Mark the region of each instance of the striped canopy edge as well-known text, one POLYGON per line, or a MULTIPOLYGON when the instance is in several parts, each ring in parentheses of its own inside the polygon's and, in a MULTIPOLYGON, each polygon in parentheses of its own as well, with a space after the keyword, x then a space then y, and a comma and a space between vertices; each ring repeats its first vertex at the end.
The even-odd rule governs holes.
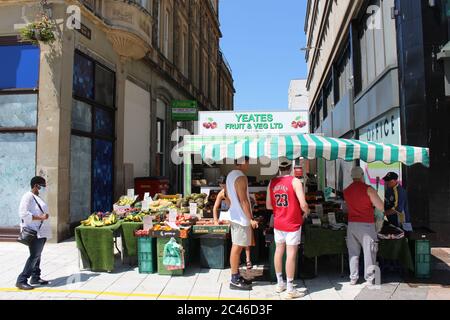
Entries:
POLYGON ((185 136, 181 147, 177 148, 175 152, 191 154, 200 154, 204 160, 217 162, 227 159, 236 159, 246 156, 255 159, 264 157, 274 159, 285 156, 292 160, 302 157, 306 159, 315 159, 322 158, 330 161, 340 159, 346 161, 361 160, 368 163, 380 161, 386 164, 402 163, 408 166, 419 164, 430 167, 430 157, 428 148, 370 142, 357 140, 327 137, 311 134, 300 134, 298 135, 249 135, 227 136, 209 136, 191 135, 185 136))

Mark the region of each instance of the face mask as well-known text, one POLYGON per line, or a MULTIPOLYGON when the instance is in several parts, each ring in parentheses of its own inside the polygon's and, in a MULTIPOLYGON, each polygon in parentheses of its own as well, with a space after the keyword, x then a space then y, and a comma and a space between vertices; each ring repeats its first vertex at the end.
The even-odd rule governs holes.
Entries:
POLYGON ((47 191, 46 187, 40 186, 39 187, 39 195, 40 197, 45 199, 47 195, 47 191))

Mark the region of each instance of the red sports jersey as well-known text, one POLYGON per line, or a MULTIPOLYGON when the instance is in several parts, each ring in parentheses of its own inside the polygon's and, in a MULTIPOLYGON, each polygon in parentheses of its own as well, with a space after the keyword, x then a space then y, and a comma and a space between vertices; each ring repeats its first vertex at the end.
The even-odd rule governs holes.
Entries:
POLYGON ((273 209, 274 219, 274 228, 280 231, 287 232, 295 232, 299 230, 303 223, 303 215, 300 204, 292 184, 294 177, 290 176, 286 176, 282 177, 278 177, 271 180, 270 187, 270 195, 273 209))
POLYGON ((344 190, 344 200, 346 201, 348 208, 348 222, 371 223, 375 222, 374 210, 373 205, 367 192, 367 191, 370 186, 362 182, 354 182, 344 190))

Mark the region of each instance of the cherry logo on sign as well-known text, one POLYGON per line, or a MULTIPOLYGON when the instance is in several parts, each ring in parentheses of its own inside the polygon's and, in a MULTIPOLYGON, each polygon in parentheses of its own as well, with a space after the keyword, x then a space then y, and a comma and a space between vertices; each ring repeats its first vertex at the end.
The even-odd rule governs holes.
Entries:
POLYGON ((217 128, 218 126, 218 124, 213 120, 215 119, 209 118, 208 117, 208 122, 204 122, 203 125, 204 128, 209 129, 213 129, 213 130, 217 128))
POLYGON ((291 126, 296 129, 300 129, 305 127, 307 124, 307 122, 302 120, 302 118, 303 117, 299 116, 292 122, 291 126))

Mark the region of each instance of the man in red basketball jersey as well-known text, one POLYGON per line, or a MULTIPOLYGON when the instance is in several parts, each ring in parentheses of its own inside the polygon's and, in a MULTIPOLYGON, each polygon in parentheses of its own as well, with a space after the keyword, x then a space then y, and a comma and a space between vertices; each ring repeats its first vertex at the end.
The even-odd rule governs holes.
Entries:
POLYGON ((303 212, 307 217, 309 210, 301 181, 291 175, 292 171, 292 162, 284 157, 279 159, 279 176, 271 180, 268 188, 266 204, 268 210, 273 210, 274 220, 274 233, 276 245, 276 250, 274 260, 278 285, 276 290, 279 294, 287 289, 287 299, 294 299, 302 297, 304 294, 294 289, 293 283, 294 279, 298 247, 301 240, 301 228, 303 224, 303 212), (286 270, 287 278, 287 287, 283 280, 282 269, 282 259, 287 248, 286 270))

